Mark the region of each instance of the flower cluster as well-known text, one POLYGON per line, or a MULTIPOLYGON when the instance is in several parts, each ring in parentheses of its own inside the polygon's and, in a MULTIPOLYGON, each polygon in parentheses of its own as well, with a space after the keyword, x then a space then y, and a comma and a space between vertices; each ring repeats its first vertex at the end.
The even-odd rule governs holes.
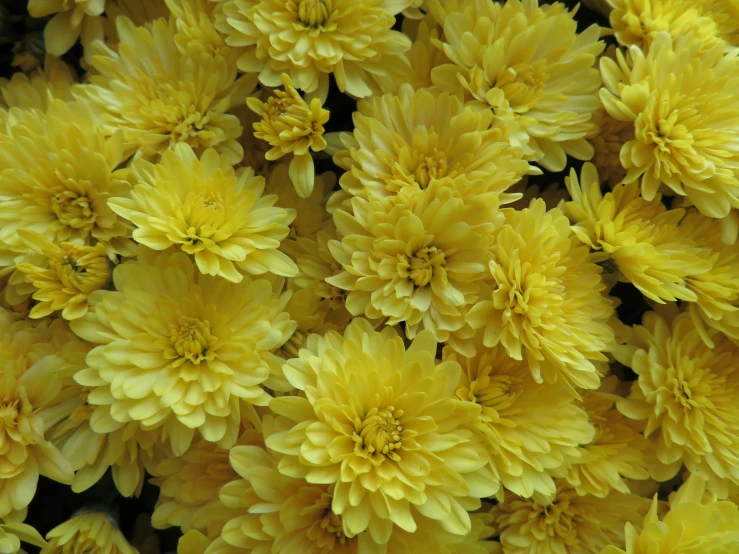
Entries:
POLYGON ((0 80, 0 553, 13 554, 30 545, 45 554, 331 554, 727 554, 739 551, 739 10, 734 0, 604 0, 579 11, 569 3, 532 0, 29 0, 21 17, 0 8, 0 30, 22 19, 34 29, 9 46, 14 73, 0 80), (60 493, 61 517, 46 509, 60 493))

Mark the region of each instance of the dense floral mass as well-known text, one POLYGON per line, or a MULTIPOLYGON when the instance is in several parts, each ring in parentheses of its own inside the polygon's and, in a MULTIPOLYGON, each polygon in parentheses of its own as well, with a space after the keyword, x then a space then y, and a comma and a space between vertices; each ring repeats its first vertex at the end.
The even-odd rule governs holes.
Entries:
POLYGON ((565 0, 30 0, 0 7, 0 145, 0 554, 21 552, 107 554, 731 554, 739 552, 739 3, 735 0, 590 0, 581 8, 565 0))

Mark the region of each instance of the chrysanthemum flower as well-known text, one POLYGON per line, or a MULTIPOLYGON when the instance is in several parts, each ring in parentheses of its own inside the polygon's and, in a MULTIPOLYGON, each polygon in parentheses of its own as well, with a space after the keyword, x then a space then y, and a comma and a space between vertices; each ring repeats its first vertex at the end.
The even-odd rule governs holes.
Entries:
POLYGON ((101 16, 105 9, 106 0, 28 0, 28 10, 31 16, 38 18, 55 14, 46 25, 44 31, 44 43, 46 51, 55 56, 63 56, 77 41, 81 36, 84 47, 89 47, 93 40, 103 38, 103 25, 101 16))
POLYGON ((638 377, 627 398, 618 402, 618 410, 632 419, 646 422, 644 434, 656 446, 656 458, 651 465, 650 472, 657 481, 665 481, 675 476, 683 465, 690 471, 706 478, 708 489, 723 498, 727 497, 729 484, 739 485, 739 413, 736 401, 739 396, 739 368, 736 363, 739 356, 739 346, 715 331, 710 335, 715 348, 705 345, 688 312, 683 312, 670 321, 655 312, 647 312, 642 325, 635 328, 629 345, 619 351, 619 361, 632 368, 638 377))
POLYGON ((538 494, 529 499, 509 495, 491 511, 494 517, 494 524, 500 535, 500 540, 505 554, 599 554, 606 545, 624 545, 624 527, 626 523, 640 523, 649 508, 649 500, 635 495, 627 495, 613 491, 605 499, 590 495, 581 496, 565 481, 557 481, 557 493, 549 498, 538 494))
POLYGON ((427 90, 414 91, 409 85, 402 85, 397 94, 371 98, 358 102, 358 112, 354 114, 354 132, 340 135, 345 148, 334 156, 335 163, 347 171, 340 178, 341 187, 351 195, 367 199, 381 199, 393 203, 437 183, 452 187, 458 195, 465 198, 489 192, 502 195, 501 204, 517 198, 503 193, 532 168, 522 158, 523 150, 510 144, 516 124, 495 124, 491 110, 479 111, 466 106, 456 97, 447 93, 435 94, 427 90))
POLYGON ((613 187, 620 183, 626 174, 620 160, 620 153, 623 145, 634 138, 634 126, 632 122, 616 120, 603 109, 594 113, 593 120, 597 127, 597 132, 590 138, 594 151, 593 163, 597 169, 602 179, 606 181, 613 187))
POLYGON ((470 531, 469 511, 479 507, 480 500, 497 492, 499 484, 489 465, 484 447, 468 428, 477 421, 480 407, 474 404, 461 402, 452 396, 460 374, 459 364, 449 361, 436 364, 437 343, 429 331, 420 332, 407 349, 395 329, 388 327, 377 333, 365 319, 354 319, 342 336, 335 332, 309 336, 299 358, 288 360, 283 367, 287 380, 306 395, 274 398, 269 409, 290 419, 290 428, 265 438, 268 447, 284 455, 279 464, 280 474, 332 486, 331 511, 342 519, 343 535, 383 545, 387 543, 395 526, 409 532, 417 531, 414 513, 437 520, 448 532, 463 535, 470 531))
POLYGON ((330 116, 328 110, 323 109, 321 99, 313 98, 309 104, 297 93, 289 76, 283 72, 281 80, 285 90, 275 90, 273 95, 264 103, 257 97, 248 97, 247 102, 248 107, 263 119, 253 124, 256 138, 266 141, 272 148, 264 154, 267 160, 276 160, 287 154, 292 154, 289 169, 289 175, 299 196, 306 198, 312 193, 314 182, 314 167, 311 150, 315 152, 325 149, 327 145, 323 137, 324 125, 330 116))
POLYGON ((176 455, 182 455, 190 445, 196 429, 207 440, 228 448, 237 440, 242 402, 266 404, 270 398, 261 385, 272 387, 271 370, 280 363, 269 351, 284 344, 296 325, 282 309, 287 298, 276 296, 269 281, 245 279, 239 284, 200 274, 191 259, 181 252, 155 254, 141 247, 138 261, 125 263, 114 269, 113 278, 117 291, 98 291, 90 297, 91 308, 87 315, 72 322, 72 328, 79 336, 99 345, 88 356, 89 367, 74 376, 78 383, 91 389, 87 402, 95 407, 92 422, 93 430, 114 431, 133 421, 146 430, 161 427, 176 455))
POLYGON ((90 77, 90 83, 76 86, 73 92, 76 96, 87 101, 100 115, 109 131, 122 130, 128 155, 138 151, 143 157, 154 158, 176 143, 187 143, 199 154, 209 148, 214 148, 233 163, 239 162, 243 155, 242 147, 236 140, 243 131, 238 119, 227 112, 231 106, 240 104, 253 86, 248 77, 236 80, 236 68, 221 56, 214 56, 195 43, 182 52, 175 43, 174 32, 164 19, 137 28, 127 17, 120 17, 115 21, 120 41, 115 51, 98 41, 94 46, 92 65, 97 72, 90 77))
POLYGON ((655 498, 650 509, 643 522, 643 530, 639 530, 631 523, 627 523, 625 527, 626 544, 623 548, 615 545, 611 545, 602 550, 602 554, 670 554, 674 553, 697 554, 727 554, 739 550, 739 509, 735 503, 727 501, 704 503, 703 498, 705 487, 705 481, 697 475, 691 475, 678 492, 672 503, 670 510, 660 522, 657 497, 655 498))
POLYGON ((176 28, 175 41, 181 51, 186 51, 195 45, 214 56, 221 56, 228 61, 232 56, 232 50, 225 42, 225 38, 215 29, 215 18, 214 14, 217 4, 208 0, 165 0, 166 4, 171 12, 170 25, 176 28))
POLYGON ((607 58, 600 60, 605 88, 601 90, 601 99, 612 118, 635 123, 635 137, 624 145, 620 153, 621 162, 627 171, 624 183, 640 182, 642 194, 646 200, 653 200, 662 184, 674 194, 687 197, 705 215, 716 218, 725 217, 731 209, 739 207, 739 176, 736 168, 739 163, 739 108, 735 101, 735 92, 739 86, 739 63, 734 55, 724 57, 722 45, 718 45, 705 52, 700 51, 701 43, 695 37, 687 36, 673 41, 667 32, 658 33, 646 56, 638 47, 631 47, 629 60, 619 50, 617 62, 607 58))
POLYGON ((605 498, 612 489, 626 494, 631 493, 627 479, 644 480, 649 478, 647 467, 647 456, 651 455, 649 441, 641 434, 644 425, 621 414, 616 408, 616 403, 621 399, 616 390, 620 383, 614 374, 605 379, 597 391, 588 391, 583 394, 583 406, 587 412, 589 421, 595 426, 596 432, 592 441, 580 449, 582 456, 574 462, 567 475, 568 482, 575 487, 577 493, 583 495, 590 494, 605 498))
POLYGON ((281 73, 288 73, 297 88, 325 99, 328 91, 328 77, 332 72, 340 90, 357 97, 365 97, 372 93, 372 80, 391 74, 401 74, 411 68, 404 54, 410 46, 410 40, 400 32, 391 30, 395 22, 395 16, 408 6, 410 0, 391 2, 379 0, 225 0, 216 23, 218 30, 227 35, 227 42, 242 53, 238 61, 239 69, 246 72, 259 72, 259 79, 265 86, 278 87, 281 73))
POLYGON ((288 256, 278 250, 280 243, 289 233, 288 226, 295 216, 293 211, 273 206, 278 198, 274 195, 264 195, 265 181, 248 168, 235 171, 227 158, 209 148, 199 158, 188 144, 177 144, 173 150, 166 151, 157 165, 141 159, 135 160, 131 167, 136 183, 129 198, 113 198, 109 203, 110 207, 123 218, 131 220, 136 227, 132 237, 139 243, 157 250, 164 250, 174 245, 193 257, 201 274, 223 277, 231 282, 240 282, 245 274, 262 274, 268 271, 285 276, 293 276, 298 270, 288 256))
POLYGON ((73 517, 51 530, 47 535, 48 545, 41 550, 42 554, 60 554, 68 552, 83 552, 91 554, 138 554, 137 550, 130 545, 113 520, 106 514, 99 512, 88 512, 73 517))
POLYGON ((560 2, 539 7, 537 0, 509 0, 505 3, 483 0, 444 2, 430 0, 431 12, 444 27, 443 50, 452 63, 433 68, 431 75, 434 84, 442 89, 463 94, 482 108, 491 108, 499 119, 516 119, 530 140, 524 146, 527 159, 536 162, 550 171, 564 170, 567 154, 586 161, 593 156, 593 148, 585 138, 596 128, 591 116, 599 107, 597 92, 601 82, 594 64, 603 47, 598 26, 593 25, 578 35, 573 14, 560 2))
MULTIPOLYGON (((219 492, 222 486, 239 478, 229 462, 229 450, 220 447, 213 443, 201 439, 194 442, 182 457, 171 457, 161 462, 155 470, 156 478, 151 481, 160 487, 159 498, 151 518, 153 527, 160 529, 176 526, 181 527, 185 533, 193 529, 205 532, 210 539, 218 537, 224 524, 232 517, 231 512, 220 503, 219 492)), ((256 431, 250 423, 237 440, 236 445, 250 445, 263 446, 262 432, 256 431)))
POLYGON ((339 210, 333 218, 342 240, 329 243, 331 254, 344 269, 341 273, 325 280, 330 284, 347 291, 346 307, 353 316, 365 315, 372 319, 387 318, 387 325, 404 324, 407 335, 412 339, 420 329, 430 330, 439 341, 452 340, 457 347, 474 333, 466 331, 466 311, 478 298, 480 283, 486 276, 489 257, 488 247, 497 222, 501 220, 494 195, 476 196, 465 201, 455 196, 452 188, 439 185, 422 191, 410 205, 379 203, 356 197, 352 199, 353 215, 339 210))
POLYGON ((695 301, 698 297, 687 285, 686 278, 706 272, 711 266, 711 259, 694 241, 695 236, 682 228, 680 222, 686 212, 681 209, 666 210, 659 194, 649 201, 640 195, 638 186, 635 182, 617 185, 612 191, 602 195, 597 169, 591 164, 584 164, 579 181, 573 168, 565 182, 572 199, 564 204, 563 208, 573 224, 572 229, 579 239, 593 250, 602 251, 620 273, 619 279, 632 283, 642 294, 659 303, 680 300, 695 301))
POLYGON ((578 406, 563 384, 540 384, 535 382, 526 362, 511 359, 501 345, 490 349, 481 346, 478 334, 477 355, 472 359, 461 356, 448 346, 443 350, 443 360, 456 361, 462 366, 462 372, 455 394, 462 401, 476 403, 482 407, 475 428, 484 438, 491 464, 499 474, 502 486, 520 496, 529 497, 535 493, 550 495, 555 493, 554 477, 565 477, 569 466, 582 457, 577 446, 589 443, 596 432, 589 422, 587 412, 578 406))
POLYGON ((600 381, 595 362, 607 361, 605 354, 615 346, 614 334, 607 322, 613 313, 612 301, 602 294, 605 288, 601 277, 601 269, 592 261, 587 247, 581 245, 571 230, 566 216, 557 208, 547 211, 543 200, 537 198, 523 211, 507 210, 505 223, 495 235, 490 264, 491 290, 468 312, 467 321, 474 329, 484 328, 484 344, 489 347, 501 344, 512 358, 526 361, 536 382, 556 383, 560 380, 572 387, 596 389, 600 381))
POLYGON ((28 263, 17 264, 16 268, 27 276, 37 291, 32 297, 39 302, 31 309, 30 317, 35 318, 44 317, 60 309, 62 317, 69 320, 81 317, 87 313, 89 295, 94 291, 105 287, 108 282, 110 274, 109 262, 103 243, 97 243, 94 247, 65 242, 58 245, 29 230, 20 230, 19 234, 25 243, 34 251, 48 260, 48 267, 41 267, 28 263))
POLYGON ((5 554, 14 554, 18 553, 25 554, 25 551, 21 547, 21 541, 42 548, 47 544, 41 535, 31 526, 26 524, 11 522, 3 523, 0 518, 0 553, 5 554))
POLYGON ((63 321, 58 320, 50 325, 46 321, 33 326, 26 321, 14 322, 10 314, 4 310, 0 310, 0 517, 4 517, 13 511, 25 509, 34 497, 39 474, 69 485, 72 479, 72 469, 56 447, 45 438, 45 420, 40 413, 61 389, 61 379, 58 373, 65 365, 60 350, 66 336, 63 321))
POLYGON ((37 109, 45 112, 54 98, 58 98, 65 101, 73 100, 71 89, 76 80, 75 76, 71 68, 61 59, 51 56, 46 56, 43 70, 38 70, 29 75, 18 72, 9 79, 0 79, 0 106, 11 108, 16 107, 24 110, 37 109))

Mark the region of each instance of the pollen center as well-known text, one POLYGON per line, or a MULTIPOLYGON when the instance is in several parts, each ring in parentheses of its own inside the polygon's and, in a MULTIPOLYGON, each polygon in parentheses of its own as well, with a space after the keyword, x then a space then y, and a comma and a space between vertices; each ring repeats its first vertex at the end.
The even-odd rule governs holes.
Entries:
POLYGON ((503 410, 513 405, 522 392, 518 379, 507 375, 493 375, 483 379, 474 381, 470 385, 470 391, 478 404, 488 408, 492 408, 498 411, 503 410))
POLYGON ((172 324, 169 326, 171 334, 171 341, 176 354, 180 357, 188 360, 196 364, 200 364, 204 360, 211 360, 215 357, 212 348, 217 343, 217 338, 211 334, 211 327, 210 323, 196 318, 181 316, 178 321, 178 324, 172 324))
POLYGON ((93 228, 96 218, 90 199, 86 196, 70 190, 65 189, 55 194, 51 199, 51 206, 52 210, 62 224, 68 227, 81 230, 88 232, 93 228))
POLYGON ((436 271, 443 267, 445 262, 445 255, 443 251, 434 246, 425 246, 420 248, 410 257, 404 256, 400 264, 400 275, 411 280, 416 287, 423 287, 429 284, 432 280, 436 271))
POLYGON ((358 449, 373 457, 379 457, 386 456, 396 461, 400 459, 395 450, 402 448, 402 436, 403 428, 398 419, 403 416, 403 411, 390 406, 381 410, 373 407, 362 420, 355 420, 355 430, 354 439, 358 449))
POLYGON ((495 86, 503 92, 512 109, 516 112, 522 113, 528 111, 541 98, 544 85, 548 79, 544 59, 531 64, 520 64, 506 68, 496 81, 495 86))
POLYGON ((298 17, 303 24, 307 27, 314 28, 322 26, 327 20, 333 11, 333 0, 300 0, 298 4, 298 17))

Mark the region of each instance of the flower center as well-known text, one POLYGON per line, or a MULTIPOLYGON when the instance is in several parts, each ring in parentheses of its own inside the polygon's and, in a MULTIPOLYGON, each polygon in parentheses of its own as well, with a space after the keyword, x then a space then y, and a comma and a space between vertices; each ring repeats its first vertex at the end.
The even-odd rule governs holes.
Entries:
POLYGON ((90 232, 94 226, 96 221, 96 215, 93 210, 91 200, 86 196, 70 190, 65 189, 55 194, 51 199, 51 207, 60 222, 65 226, 82 230, 86 233, 90 232))
POLYGON ((400 457, 394 451, 402 448, 402 438, 403 428, 399 420, 403 414, 403 410, 397 410, 392 406, 380 410, 373 407, 363 419, 355 419, 355 431, 353 438, 356 444, 355 450, 381 461, 385 456, 395 461, 399 461, 400 457))
POLYGON ((333 0, 300 0, 298 6, 298 18, 306 27, 313 28, 322 26, 333 12, 333 0))
POLYGON ((520 64, 506 68, 496 80, 495 87, 499 88, 504 94, 513 111, 520 113, 526 112, 533 107, 542 95, 544 85, 548 77, 545 67, 545 60, 540 60, 531 64, 520 64))
POLYGON ((521 388, 519 379, 506 375, 486 375, 471 382, 470 387, 470 391, 477 403, 486 408, 492 408, 498 411, 506 409, 513 405, 521 393, 521 388))
POLYGON ((108 279, 109 270, 107 258, 102 250, 94 247, 84 246, 64 242, 61 246, 63 254, 56 259, 51 259, 51 267, 56 270, 57 277, 62 284, 86 293, 90 293, 104 286, 108 279))
POLYGON ((211 334, 211 327, 210 323, 196 318, 180 316, 177 324, 170 324, 171 341, 177 356, 188 360, 196 364, 200 364, 204 360, 210 360, 214 359, 215 355, 212 348, 217 342, 217 338, 211 334))
POLYGON ((563 493, 559 493, 550 504, 541 504, 535 503, 535 511, 537 514, 537 520, 540 530, 550 536, 557 535, 566 545, 574 547, 579 545, 576 526, 573 520, 576 515, 572 513, 569 496, 563 493))
POLYGON ((435 272, 444 266, 445 260, 445 255, 443 251, 434 246, 425 246, 420 248, 411 256, 402 256, 399 266, 399 271, 401 276, 411 280, 416 287, 423 287, 427 285, 432 281, 435 272))
POLYGON ((447 174, 448 167, 446 158, 443 152, 439 152, 435 147, 431 156, 425 155, 419 156, 419 163, 413 175, 415 181, 421 189, 426 189, 431 179, 439 179, 443 177, 447 174))
POLYGON ((0 404, 0 421, 5 429, 14 428, 17 426, 19 400, 16 399, 6 404, 0 404))

